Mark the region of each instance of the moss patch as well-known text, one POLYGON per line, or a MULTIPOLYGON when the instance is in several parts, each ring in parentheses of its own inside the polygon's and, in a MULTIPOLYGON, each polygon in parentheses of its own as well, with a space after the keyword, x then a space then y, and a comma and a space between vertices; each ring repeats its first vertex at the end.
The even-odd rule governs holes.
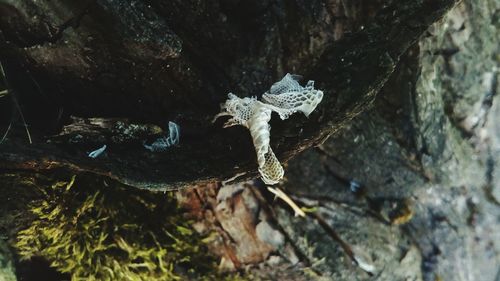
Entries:
POLYGON ((109 184, 100 179, 84 177, 77 179, 73 178, 66 182, 57 182, 43 189, 43 198, 32 203, 30 207, 31 211, 36 218, 29 227, 19 232, 17 236, 16 247, 22 259, 29 259, 36 256, 42 257, 50 262, 52 266, 61 272, 70 274, 72 280, 178 280, 187 278, 192 279, 217 279, 215 260, 208 255, 201 237, 190 228, 190 223, 179 208, 170 193, 158 194, 132 190, 117 184, 109 184))

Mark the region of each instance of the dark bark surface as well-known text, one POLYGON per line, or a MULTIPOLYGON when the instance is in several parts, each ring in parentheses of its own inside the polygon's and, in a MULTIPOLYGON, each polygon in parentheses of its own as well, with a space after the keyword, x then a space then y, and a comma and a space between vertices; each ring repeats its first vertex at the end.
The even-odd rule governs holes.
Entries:
POLYGON ((327 228, 292 218, 289 213, 278 207, 278 221, 311 260, 326 259, 316 269, 334 280, 500 280, 500 225, 499 138, 498 67, 499 1, 465 1, 449 13, 445 20, 429 29, 429 34, 411 47, 377 97, 375 108, 361 115, 319 147, 308 151, 290 163, 286 188, 298 201, 318 208, 318 212, 338 234, 354 247, 370 257, 378 269, 376 277, 372 279, 358 267, 353 269, 339 246, 331 244, 332 239, 327 228), (361 191, 352 192, 352 181, 358 182, 361 191), (305 237, 317 238, 309 244, 303 243, 305 237))
POLYGON ((456 1, 451 0, 366 3, 346 5, 316 1, 304 3, 261 2, 257 4, 243 1, 239 3, 182 1, 148 1, 93 1, 69 4, 64 2, 2 1, 1 13, 6 14, 0 19, 2 51, 0 57, 5 65, 9 86, 17 95, 35 143, 28 145, 21 135, 10 134, 0 150, 1 168, 44 170, 61 167, 105 175, 135 187, 160 190, 179 188, 230 177, 237 173, 246 172, 248 177, 255 176, 255 157, 248 133, 242 128, 221 129, 221 123, 211 124, 211 120, 230 91, 242 96, 260 95, 286 72, 294 72, 315 80, 317 87, 324 90, 325 98, 316 112, 308 118, 296 117, 284 122, 273 121, 272 147, 283 162, 306 148, 319 144, 328 136, 371 105, 375 95, 393 71, 400 57, 434 21, 438 20, 456 1), (147 136, 127 135, 130 131, 107 119, 96 137, 94 128, 85 128, 55 137, 65 124, 71 123, 71 116, 84 117, 123 118, 135 128, 164 127, 170 119, 181 126, 181 145, 163 153, 149 153, 141 144, 147 136), (104 144, 108 145, 107 155, 97 159, 89 159, 86 154, 104 144))
MULTIPOLYGON (((0 167, 14 175, 3 173, 0 218, 0 231, 10 243, 18 231, 31 223, 26 208, 40 197, 40 191, 12 183, 20 169, 30 173, 43 171, 54 177, 62 167, 65 173, 87 171, 106 176, 136 187, 157 190, 196 186, 175 194, 197 222, 192 226, 201 233, 217 233, 208 248, 219 257, 222 269, 248 271, 253 278, 277 280, 473 280, 498 281, 500 277, 500 168, 500 107, 498 102, 500 1, 463 1, 442 20, 434 24, 455 1, 313 1, 301 2, 159 1, 105 1, 68 4, 62 1, 2 1, 0 5, 0 58, 6 69, 10 84, 28 121, 34 144, 29 145, 17 112, 9 104, 1 104, 6 128, 14 115, 15 125, 0 148, 0 167), (240 96, 259 95, 286 72, 303 74, 325 92, 325 98, 311 118, 295 117, 286 121, 272 120, 272 145, 281 160, 289 160, 282 188, 301 206, 311 209, 308 218, 295 218, 290 208, 264 190, 259 181, 223 186, 218 182, 241 172, 248 172, 240 180, 256 176, 254 150, 245 128, 221 129, 221 122, 209 123, 230 90, 240 96), (143 150, 142 141, 162 134, 169 119, 181 125, 181 145, 161 154, 143 150), (106 143, 110 148, 102 158, 90 159, 86 153, 106 143), (375 267, 371 275, 355 262, 354 255, 375 267)), ((10 275, 11 265, 1 267, 10 275)))
MULTIPOLYGON (((257 242, 233 243, 236 260, 223 265, 241 267, 247 260, 246 251, 264 241, 275 247, 275 252, 257 252, 269 255, 259 269, 252 269, 252 273, 292 280, 500 280, 500 250, 500 188, 498 163, 500 146, 498 92, 498 33, 500 28, 498 17, 500 5, 498 1, 477 2, 467 1, 452 10, 443 21, 432 26, 425 35, 403 55, 395 70, 376 98, 374 108, 361 114, 318 147, 308 150, 289 162, 286 182, 281 186, 301 206, 313 208, 315 213, 307 218, 295 218, 291 209, 280 201, 259 202, 261 213, 271 204, 271 220, 267 214, 261 221, 282 235, 257 232, 257 242), (376 269, 372 276, 355 263, 351 255, 363 255, 376 269), (289 268, 289 263, 302 265, 289 268)), ((235 217, 242 217, 240 211, 251 209, 258 195, 251 196, 238 185, 222 187, 218 194, 227 194, 229 189, 235 193, 230 200, 222 196, 213 195, 207 197, 217 198, 215 210, 223 210, 235 217), (228 207, 243 202, 244 206, 228 207)), ((241 237, 232 227, 222 227, 227 233, 241 237)), ((252 229, 262 229, 257 219, 252 229)), ((240 229, 246 236, 253 232, 240 229)))

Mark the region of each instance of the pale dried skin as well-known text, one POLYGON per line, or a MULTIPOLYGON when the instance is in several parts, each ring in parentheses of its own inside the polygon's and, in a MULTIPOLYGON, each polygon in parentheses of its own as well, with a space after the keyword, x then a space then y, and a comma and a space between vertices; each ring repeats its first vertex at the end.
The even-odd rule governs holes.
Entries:
POLYGON ((216 115, 214 120, 222 116, 232 116, 224 125, 225 128, 237 125, 241 125, 247 127, 250 131, 257 156, 259 167, 259 171, 263 181, 267 184, 276 184, 284 177, 284 171, 282 166, 270 147, 270 129, 269 122, 271 118, 272 111, 277 112, 282 120, 286 119, 292 114, 298 111, 303 112, 307 117, 313 111, 322 99, 323 95, 322 91, 314 89, 314 81, 309 81, 305 87, 300 86, 296 79, 297 75, 286 74, 284 78, 278 82, 272 85, 270 90, 263 95, 263 102, 258 101, 256 97, 250 97, 240 98, 229 92, 228 99, 222 106, 222 112, 216 115))
POLYGON ((263 165, 259 165, 259 172, 261 175, 263 181, 267 184, 275 184, 279 182, 283 178, 284 174, 284 170, 282 166, 270 147, 269 146, 269 150, 264 156, 265 161, 263 165))
POLYGON ((168 128, 169 126, 169 136, 167 137, 164 136, 157 139, 150 145, 148 145, 144 144, 144 147, 149 150, 153 152, 158 152, 167 150, 170 147, 174 145, 179 145, 180 133, 179 125, 173 122, 169 121, 168 128))
POLYGON ((312 112, 323 98, 323 92, 319 90, 314 90, 314 81, 308 81, 305 87, 300 86, 300 85, 296 79, 300 76, 288 74, 281 80, 272 85, 271 89, 262 96, 263 101, 274 106, 273 110, 277 112, 282 120, 287 119, 292 114, 298 111, 300 111, 307 116, 312 112))
POLYGON ((89 153, 88 155, 90 158, 94 158, 94 159, 98 157, 106 150, 107 146, 105 145, 104 145, 102 147, 95 150, 89 153))

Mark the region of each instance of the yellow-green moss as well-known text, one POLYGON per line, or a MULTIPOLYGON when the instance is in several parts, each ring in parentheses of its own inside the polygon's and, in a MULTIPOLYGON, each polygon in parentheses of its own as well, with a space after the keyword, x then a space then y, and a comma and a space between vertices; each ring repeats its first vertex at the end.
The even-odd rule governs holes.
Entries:
POLYGON ((148 280, 217 279, 215 260, 208 255, 200 236, 190 229, 190 224, 176 204, 171 194, 156 194, 134 190, 115 184, 111 185, 94 179, 94 182, 77 182, 74 177, 68 182, 59 182, 43 189, 44 198, 31 204, 31 211, 36 217, 31 226, 18 233, 16 246, 22 259, 29 259, 34 256, 42 257, 49 261, 54 268, 61 272, 71 274, 71 280, 148 280))

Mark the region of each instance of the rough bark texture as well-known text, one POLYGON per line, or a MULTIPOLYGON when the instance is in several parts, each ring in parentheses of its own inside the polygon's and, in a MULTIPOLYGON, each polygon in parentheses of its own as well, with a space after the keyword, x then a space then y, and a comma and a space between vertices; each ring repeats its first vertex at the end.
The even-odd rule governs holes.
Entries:
MULTIPOLYGON (((497 281, 500 277, 500 223, 500 188, 498 162, 500 144, 498 90, 499 49, 498 44, 500 3, 496 1, 478 2, 466 1, 451 11, 445 20, 432 26, 424 37, 407 51, 377 97, 373 109, 360 115, 317 148, 308 150, 288 164, 286 183, 282 187, 302 206, 314 207, 317 215, 297 219, 286 205, 271 201, 272 226, 281 232, 284 238, 264 260, 275 269, 273 276, 293 280, 486 280, 497 281), (372 262, 376 269, 373 277, 356 265, 338 240, 339 236, 357 254, 372 262), (295 262, 302 265, 299 269, 283 266, 295 262)), ((269 269, 265 265, 251 272, 259 276, 269 277, 269 269)), ((259 238, 265 241, 277 236, 268 234, 259 238)), ((242 246, 233 245, 237 257, 242 246)), ((229 202, 241 200, 240 195, 235 195, 229 202)), ((233 217, 243 208, 233 208, 233 217)), ((245 247, 253 247, 259 243, 250 242, 245 247)), ((266 208, 267 203, 261 203, 260 208, 266 208)), ((252 229, 257 229, 258 220, 252 229)))
MULTIPOLYGON (((434 25, 422 39, 408 51, 378 97, 374 109, 363 114, 317 149, 308 151, 289 165, 286 189, 304 203, 318 206, 321 215, 343 238, 369 255, 378 269, 378 280, 500 280, 500 223, 500 189, 498 161, 500 142, 498 101, 499 27, 498 17, 500 5, 498 1, 465 1, 449 14, 444 22, 434 25), (353 179, 361 184, 364 194, 360 201, 350 189, 349 183, 353 179), (412 219, 401 227, 393 225, 409 215, 409 209, 413 212, 412 219)), ((334 280, 370 280, 364 271, 350 267, 338 246, 329 242, 328 232, 319 225, 306 224, 279 208, 278 220, 288 234, 306 253, 308 246, 302 242, 305 237, 313 237, 315 250, 308 258, 326 260, 316 268, 334 280)))
MULTIPOLYGON (((214 234, 208 247, 221 258, 220 266, 227 270, 246 270, 255 278, 282 280, 463 280, 500 281, 500 145, 499 70, 500 1, 463 1, 442 20, 429 27, 455 1, 261 1, 257 3, 220 1, 124 1, 101 0, 69 4, 63 1, 2 1, 0 5, 0 57, 32 130, 34 145, 28 145, 22 127, 12 131, 7 141, 0 146, 0 168, 36 171, 64 168, 73 171, 91 171, 137 187, 158 190, 200 185, 177 193, 178 200, 188 209, 197 232, 214 234), (243 179, 255 176, 255 161, 248 133, 242 128, 223 129, 209 122, 230 90, 242 96, 261 94, 285 72, 300 73, 315 81, 327 93, 320 109, 310 117, 272 123, 273 146, 283 161, 305 150, 288 164, 285 181, 281 186, 300 206, 312 208, 307 218, 295 218, 291 209, 274 198, 257 182, 223 186, 215 182, 245 171, 243 179), (159 134, 169 119, 181 124, 181 146, 157 155, 143 150, 141 141, 159 134), (91 161, 85 153, 107 143, 110 148, 105 156, 91 161), (354 255, 376 267, 371 275, 355 263, 354 255)), ((2 201, 0 231, 12 240, 17 230, 29 224, 25 203, 36 199, 39 191, 4 189, 2 201)))
POLYGON ((135 187, 160 190, 180 188, 195 184, 228 178, 237 173, 248 172, 247 178, 255 175, 255 158, 248 134, 243 128, 222 129, 220 123, 211 124, 211 120, 230 90, 241 96, 260 95, 286 72, 294 72, 315 80, 317 87, 325 91, 325 98, 311 118, 296 117, 285 122, 274 121, 272 146, 280 159, 286 160, 308 147, 316 145, 371 104, 375 95, 393 71, 400 57, 434 21, 438 20, 456 1, 452 0, 418 1, 383 1, 379 3, 343 5, 339 2, 251 2, 147 1, 93 1, 69 4, 63 1, 5 1, 0 6, 3 16, 0 21, 2 51, 0 57, 5 66, 11 90, 16 92, 33 134, 34 143, 30 145, 13 135, 2 145, 0 166, 4 168, 44 170, 62 167, 80 171, 89 171, 108 176, 135 187), (69 116, 126 118, 140 128, 152 123, 163 127, 171 119, 181 126, 181 145, 164 153, 150 153, 140 145, 145 138, 132 137, 116 123, 102 127, 100 137, 95 137, 95 128, 91 126, 52 138, 50 134, 60 132, 61 126, 70 122, 69 116), (98 159, 88 159, 87 152, 108 144, 107 155, 98 159), (370 20, 361 20, 364 15, 378 15, 370 20))

